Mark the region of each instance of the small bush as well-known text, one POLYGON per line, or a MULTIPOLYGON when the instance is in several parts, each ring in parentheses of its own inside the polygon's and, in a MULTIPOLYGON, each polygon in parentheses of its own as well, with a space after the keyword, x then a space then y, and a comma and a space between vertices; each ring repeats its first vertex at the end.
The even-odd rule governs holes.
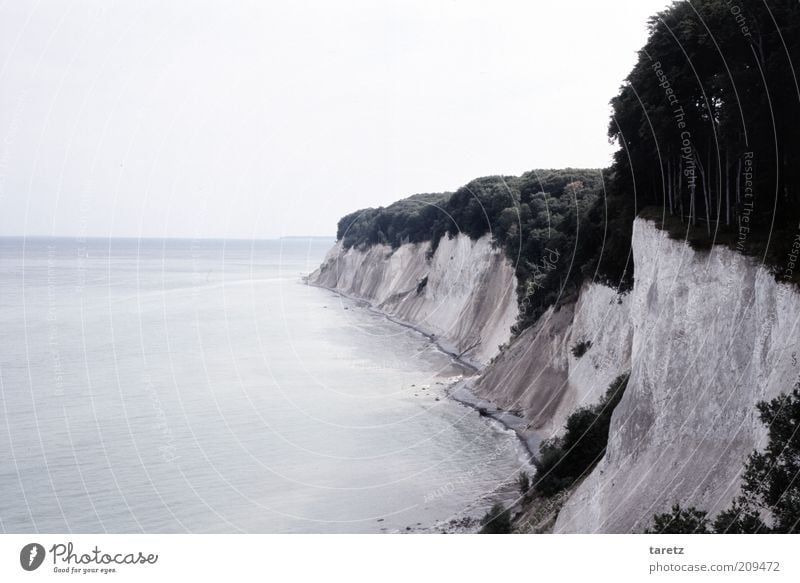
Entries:
POLYGON ((672 512, 655 515, 653 519, 653 526, 645 530, 645 534, 709 534, 709 520, 705 511, 701 511, 693 507, 685 509, 681 509, 680 505, 676 504, 672 508, 672 512))
POLYGON ((507 534, 511 532, 511 523, 510 510, 505 508, 502 503, 495 503, 491 509, 481 520, 482 529, 479 532, 483 534, 507 534))
POLYGON ((567 418, 564 434, 560 437, 544 441, 540 446, 540 456, 535 462, 537 471, 534 489, 537 493, 549 497, 570 486, 593 467, 604 455, 607 444, 611 418, 613 411, 621 399, 628 382, 629 374, 625 373, 616 378, 610 385, 601 401, 595 406, 579 408, 567 418))
POLYGON ((585 340, 577 343, 571 348, 571 352, 575 358, 580 358, 591 348, 592 344, 591 340, 585 340))
POLYGON ((524 500, 526 498, 530 495, 531 489, 531 482, 530 477, 527 472, 521 471, 518 477, 517 482, 520 493, 524 500))
POLYGON ((425 275, 424 277, 419 280, 416 287, 416 291, 417 295, 421 294, 427 285, 428 281, 428 275, 425 275))
POLYGON ((715 533, 728 534, 765 534, 770 532, 771 530, 762 520, 758 509, 755 508, 745 499, 740 498, 733 502, 730 508, 720 513, 715 520, 713 525, 715 533))

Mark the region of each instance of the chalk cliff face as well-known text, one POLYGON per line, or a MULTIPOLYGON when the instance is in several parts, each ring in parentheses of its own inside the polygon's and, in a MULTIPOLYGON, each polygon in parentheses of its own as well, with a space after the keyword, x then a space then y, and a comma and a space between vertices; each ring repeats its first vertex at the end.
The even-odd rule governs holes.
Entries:
POLYGON ((630 295, 619 295, 609 287, 595 283, 584 285, 576 303, 548 309, 535 325, 527 329, 488 367, 471 387, 476 394, 506 409, 517 411, 529 421, 529 427, 546 439, 560 432, 569 414, 579 407, 596 403, 616 376, 630 369, 632 330, 629 319, 630 295), (573 355, 573 348, 582 343, 589 348, 581 356, 573 355))
POLYGON ((450 238, 443 236, 433 254, 430 242, 403 245, 396 249, 381 244, 364 249, 351 248, 346 250, 338 243, 332 248, 321 267, 309 276, 309 282, 367 301, 379 310, 434 336, 441 346, 477 366, 485 365, 509 339, 518 314, 515 271, 502 250, 493 246, 489 235, 476 241, 463 234, 450 238))
POLYGON ((543 439, 560 432, 568 415, 578 407, 596 403, 619 373, 632 371, 625 395, 613 413, 606 455, 561 508, 555 527, 556 532, 640 532, 656 513, 667 511, 675 501, 715 513, 727 507, 738 493, 740 473, 750 451, 765 445, 766 429, 757 418, 756 403, 790 390, 800 377, 800 295, 750 259, 720 246, 701 253, 672 238, 646 220, 635 220, 633 246, 636 278, 633 290, 624 296, 601 284, 585 283, 576 302, 550 309, 501 352, 498 347, 507 342, 518 312, 514 271, 501 250, 493 248, 488 236, 474 242, 465 236, 443 238, 432 255, 430 243, 344 251, 338 244, 309 281, 365 300, 386 313, 436 335, 438 342, 484 369, 467 382, 473 392, 507 410, 518 411, 543 439), (583 354, 572 353, 578 344, 588 347, 583 354))
POLYGON ((625 394, 612 416, 607 454, 561 509, 555 528, 556 532, 617 532, 640 531, 648 525, 654 513, 667 511, 673 502, 695 506, 713 514, 725 508, 739 491, 739 477, 748 454, 765 443, 766 430, 757 417, 756 402, 790 391, 798 376, 800 296, 751 260, 720 246, 708 252, 696 252, 680 241, 671 240, 651 223, 639 219, 635 222, 633 245, 637 279, 630 300, 630 320, 632 324, 632 375, 625 394))

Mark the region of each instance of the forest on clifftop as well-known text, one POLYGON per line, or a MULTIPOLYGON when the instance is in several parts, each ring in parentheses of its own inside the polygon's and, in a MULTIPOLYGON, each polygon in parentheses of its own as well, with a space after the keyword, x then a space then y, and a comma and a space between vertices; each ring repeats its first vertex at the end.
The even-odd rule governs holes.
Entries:
POLYGON ((741 6, 727 0, 680 1, 649 19, 649 37, 634 67, 611 102, 612 113, 607 136, 619 146, 610 169, 533 170, 520 176, 495 176, 476 179, 452 193, 419 194, 385 207, 356 211, 339 220, 337 237, 345 247, 381 244, 396 247, 407 242, 432 241, 435 246, 442 236, 464 233, 475 239, 488 233, 502 246, 517 271, 521 312, 518 331, 535 321, 548 306, 570 300, 585 279, 598 280, 624 292, 633 284, 631 233, 634 217, 644 215, 675 236, 703 249, 719 243, 752 256, 771 267, 778 278, 795 281, 796 240, 800 227, 800 87, 796 65, 800 64, 800 4, 792 0, 771 0, 741 6))

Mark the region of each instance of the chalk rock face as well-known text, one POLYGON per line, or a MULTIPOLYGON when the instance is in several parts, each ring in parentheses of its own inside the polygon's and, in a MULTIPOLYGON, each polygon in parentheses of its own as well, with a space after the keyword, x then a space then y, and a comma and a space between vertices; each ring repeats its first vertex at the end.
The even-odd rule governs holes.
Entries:
POLYGON ((579 407, 597 403, 616 376, 630 369, 632 333, 629 317, 630 295, 619 295, 612 289, 600 284, 584 284, 576 303, 548 309, 535 325, 525 330, 483 373, 471 388, 477 395, 494 402, 505 409, 517 411, 529 421, 529 428, 539 433, 542 438, 549 438, 561 431, 569 414, 579 407), (586 352, 573 352, 582 345, 586 352))
POLYGON ((561 509, 555 528, 555 532, 639 532, 649 524, 654 513, 666 512, 675 501, 709 511, 712 515, 727 507, 739 491, 740 474, 749 452, 765 444, 766 430, 757 417, 756 402, 790 391, 798 378, 800 296, 787 285, 777 283, 772 275, 753 260, 719 246, 708 252, 696 252, 681 241, 672 240, 652 223, 638 218, 634 225, 633 245, 636 279, 629 306, 632 331, 631 378, 624 397, 613 413, 606 455, 561 509))
POLYGON ((405 244, 396 249, 380 244, 361 249, 352 248, 345 250, 339 242, 331 249, 322 265, 309 276, 309 282, 366 301, 386 314, 434 336, 444 348, 456 354, 464 353, 462 358, 476 366, 482 366, 498 353, 500 346, 508 341, 518 313, 516 290, 517 284, 514 269, 501 249, 494 247, 488 235, 476 240, 462 234, 451 238, 443 236, 433 254, 431 243, 405 244))
POLYGON ((559 511, 555 532, 639 532, 650 523, 653 514, 668 511, 674 502, 707 510, 712 515, 726 508, 738 493, 742 468, 750 452, 765 445, 766 429, 758 419, 755 404, 791 390, 800 378, 800 295, 750 258, 719 246, 705 252, 696 251, 657 228, 653 222, 635 220, 632 240, 636 279, 632 292, 622 295, 598 283, 585 283, 574 303, 552 308, 500 352, 518 315, 514 268, 488 236, 475 241, 463 235, 442 238, 434 253, 430 243, 406 244, 395 250, 385 246, 344 250, 338 243, 308 281, 369 302, 377 309, 434 335, 442 346, 483 368, 467 385, 477 396, 524 416, 530 429, 545 439, 561 432, 568 415, 578 407, 596 403, 619 373, 632 371, 627 390, 612 416, 607 453, 559 511))

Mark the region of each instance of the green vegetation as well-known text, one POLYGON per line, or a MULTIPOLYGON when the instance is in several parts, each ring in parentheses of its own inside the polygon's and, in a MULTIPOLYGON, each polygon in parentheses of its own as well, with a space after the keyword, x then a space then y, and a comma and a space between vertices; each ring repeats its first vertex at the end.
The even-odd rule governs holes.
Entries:
POLYGON ((672 507, 672 512, 654 516, 653 527, 645 530, 645 533, 650 534, 656 533, 663 534, 705 534, 709 533, 709 520, 707 517, 706 512, 700 511, 693 507, 687 509, 683 509, 677 504, 672 507))
MULTIPOLYGON (((713 523, 713 533, 800 533, 800 430, 800 384, 797 384, 790 395, 783 394, 768 402, 760 402, 757 406, 760 419, 768 428, 769 440, 765 450, 752 452, 745 465, 741 493, 728 509, 719 514, 713 523)), ((679 533, 706 532, 706 513, 693 507, 683 511, 675 504, 673 512, 654 516, 653 525, 645 532, 654 533, 679 533)))
POLYGON ((443 236, 452 236, 463 233, 474 239, 490 233, 495 242, 502 246, 515 269, 518 279, 521 314, 517 332, 534 321, 552 304, 573 299, 584 278, 598 276, 594 267, 602 247, 605 216, 598 203, 602 198, 603 177, 601 170, 567 169, 563 170, 534 170, 519 177, 497 176, 476 179, 453 193, 415 195, 383 208, 361 210, 343 217, 339 222, 337 235, 345 248, 384 244, 395 248, 405 243, 429 241, 435 246, 443 236))
POLYGON ((506 534, 510 533, 512 528, 511 521, 510 510, 505 508, 502 503, 495 503, 489 512, 485 514, 481 521, 482 528, 479 532, 482 534, 506 534))
POLYGON ((516 268, 520 315, 515 333, 536 321, 548 307, 573 300, 584 279, 597 280, 625 293, 633 284, 631 240, 633 219, 641 213, 675 236, 703 249, 719 243, 759 257, 773 266, 777 276, 787 281, 800 281, 800 270, 793 269, 800 241, 795 239, 800 221, 800 138, 800 93, 792 63, 800 64, 800 5, 794 0, 778 0, 734 6, 726 0, 676 2, 650 20, 648 39, 618 95, 613 98, 609 137, 620 145, 608 170, 535 170, 518 177, 498 176, 479 178, 452 193, 416 195, 383 208, 361 210, 340 219, 337 236, 346 247, 383 243, 395 247, 407 242, 431 241, 434 249, 442 236, 464 233, 475 239, 490 232, 516 268))
POLYGON ((623 255, 633 216, 644 210, 675 237, 683 238, 704 249, 721 242, 741 252, 758 255, 782 273, 787 270, 787 262, 800 216, 800 140, 796 139, 800 121, 800 105, 797 76, 793 69, 800 61, 800 5, 792 0, 732 4, 725 0, 698 0, 691 2, 677 2, 650 19, 648 43, 640 50, 638 61, 614 100, 609 136, 620 144, 609 179, 609 216, 615 217, 612 231, 618 232, 614 244, 623 255))
POLYGON ((531 495, 532 485, 530 477, 528 473, 524 471, 521 471, 517 479, 517 483, 521 497, 525 500, 531 495))
POLYGON ((391 204, 387 207, 363 209, 349 214, 340 219, 337 230, 337 239, 341 240, 345 248, 384 244, 397 247, 404 243, 438 240, 440 233, 438 225, 440 218, 442 205, 450 198, 450 193, 418 194, 391 204))
POLYGON ((422 279, 418 281, 416 289, 416 292, 418 295, 422 293, 427 285, 428 280, 428 276, 426 274, 422 279))
POLYGON ((543 442, 540 447, 540 456, 535 463, 537 470, 534 492, 549 497, 569 487, 591 470, 604 454, 607 445, 611 418, 613 411, 621 399, 629 380, 629 372, 618 377, 610 385, 601 401, 593 406, 580 408, 568 417, 563 435, 543 442))
POLYGON ((573 356, 577 358, 580 358, 591 348, 592 344, 591 340, 585 340, 576 343, 571 349, 573 356))

